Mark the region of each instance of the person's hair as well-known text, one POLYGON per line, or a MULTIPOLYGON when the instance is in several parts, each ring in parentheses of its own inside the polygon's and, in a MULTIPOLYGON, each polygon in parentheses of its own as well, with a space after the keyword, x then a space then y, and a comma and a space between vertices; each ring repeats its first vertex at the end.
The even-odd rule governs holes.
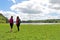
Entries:
POLYGON ((17 16, 17 19, 19 19, 19 16, 17 16))
POLYGON ((13 16, 10 17, 13 18, 13 16))

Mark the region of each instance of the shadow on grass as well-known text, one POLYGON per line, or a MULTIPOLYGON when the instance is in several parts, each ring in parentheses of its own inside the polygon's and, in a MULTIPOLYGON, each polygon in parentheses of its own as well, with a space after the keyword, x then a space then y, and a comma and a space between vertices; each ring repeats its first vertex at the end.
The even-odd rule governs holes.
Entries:
POLYGON ((17 33, 19 31, 11 31, 13 32, 8 31, 4 33, 17 33))
POLYGON ((17 33, 19 31, 15 31, 12 33, 17 33))

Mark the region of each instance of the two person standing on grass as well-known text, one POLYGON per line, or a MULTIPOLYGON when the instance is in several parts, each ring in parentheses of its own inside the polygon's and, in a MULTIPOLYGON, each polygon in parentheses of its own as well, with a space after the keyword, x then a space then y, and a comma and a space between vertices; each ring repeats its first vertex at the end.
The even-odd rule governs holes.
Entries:
MULTIPOLYGON (((19 32, 19 28, 21 21, 18 15, 16 19, 16 25, 19 32)), ((9 21, 11 29, 10 31, 12 32, 13 24, 14 24, 13 20, 13 16, 12 15, 9 21)))

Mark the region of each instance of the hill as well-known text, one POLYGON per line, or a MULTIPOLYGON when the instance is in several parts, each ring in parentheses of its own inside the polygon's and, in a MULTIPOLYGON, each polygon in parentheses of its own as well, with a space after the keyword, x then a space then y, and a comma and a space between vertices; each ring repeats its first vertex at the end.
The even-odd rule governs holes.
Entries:
POLYGON ((5 17, 0 13, 0 23, 8 23, 8 19, 5 17))

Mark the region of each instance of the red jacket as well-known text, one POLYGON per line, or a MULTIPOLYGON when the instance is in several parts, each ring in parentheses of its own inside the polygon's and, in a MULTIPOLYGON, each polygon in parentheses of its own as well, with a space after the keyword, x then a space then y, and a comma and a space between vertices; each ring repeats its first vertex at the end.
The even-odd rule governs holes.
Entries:
POLYGON ((9 21, 11 23, 13 23, 13 19, 11 17, 9 21))
POLYGON ((20 24, 20 19, 16 19, 16 24, 20 24))

